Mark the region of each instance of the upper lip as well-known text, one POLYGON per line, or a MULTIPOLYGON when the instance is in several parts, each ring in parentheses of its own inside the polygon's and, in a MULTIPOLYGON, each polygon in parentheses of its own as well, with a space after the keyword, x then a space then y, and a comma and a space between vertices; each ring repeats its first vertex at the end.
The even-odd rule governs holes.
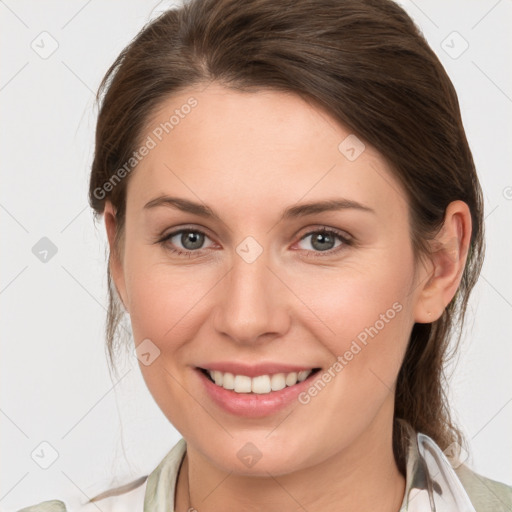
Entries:
POLYGON ((228 372, 234 375, 243 375, 253 377, 270 374, 298 372, 304 370, 311 370, 318 367, 310 365, 296 365, 273 362, 264 362, 256 364, 251 364, 240 362, 226 361, 224 362, 213 362, 198 366, 199 368, 207 370, 216 370, 224 373, 228 372))

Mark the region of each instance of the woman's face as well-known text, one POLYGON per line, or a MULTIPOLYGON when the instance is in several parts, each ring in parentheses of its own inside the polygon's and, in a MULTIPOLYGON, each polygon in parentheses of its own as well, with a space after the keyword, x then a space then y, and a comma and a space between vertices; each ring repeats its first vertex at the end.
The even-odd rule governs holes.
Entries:
POLYGON ((164 102, 142 138, 147 150, 139 151, 140 161, 128 184, 123 261, 113 269, 114 280, 131 318, 135 342, 139 349, 140 367, 147 386, 164 414, 198 454, 220 468, 245 474, 282 474, 317 464, 364 441, 367 448, 390 440, 395 384, 418 307, 421 272, 416 275, 409 229, 408 205, 404 193, 382 156, 373 148, 362 143, 324 111, 295 96, 281 92, 237 92, 212 83, 206 90, 189 89, 164 102), (212 383, 199 368, 219 370, 228 388, 236 384, 239 393, 212 383), (294 385, 293 370, 322 369, 294 385), (170 202, 154 201, 165 196, 179 199, 185 210, 170 202), (332 201, 331 208, 303 206, 332 201))

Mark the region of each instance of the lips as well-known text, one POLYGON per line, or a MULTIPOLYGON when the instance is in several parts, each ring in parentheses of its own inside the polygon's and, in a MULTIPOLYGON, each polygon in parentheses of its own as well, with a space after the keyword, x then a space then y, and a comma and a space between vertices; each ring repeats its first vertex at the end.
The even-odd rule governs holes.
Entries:
POLYGON ((297 397, 316 381, 320 373, 320 368, 312 368, 306 369, 302 366, 266 364, 251 367, 233 363, 205 364, 210 370, 195 366, 195 372, 204 391, 211 401, 224 411, 240 417, 253 418, 260 418, 274 414, 297 403, 297 397), (268 382, 262 382, 278 374, 262 374, 261 371, 274 371, 285 370, 282 374, 287 376, 291 373, 296 373, 295 383, 278 390, 268 389, 268 382), (238 373, 233 375, 233 387, 240 386, 238 392, 234 389, 226 389, 222 386, 215 383, 210 374, 216 375, 221 374, 223 381, 230 372, 223 372, 219 370, 211 370, 211 367, 227 369, 242 368, 247 373, 256 374, 254 378, 238 373), (297 377, 301 371, 305 380, 299 381, 297 377), (256 381, 255 391, 253 391, 252 384, 256 381), (239 382, 235 384, 234 379, 238 377, 239 382), (287 372, 290 368, 298 371, 287 372))

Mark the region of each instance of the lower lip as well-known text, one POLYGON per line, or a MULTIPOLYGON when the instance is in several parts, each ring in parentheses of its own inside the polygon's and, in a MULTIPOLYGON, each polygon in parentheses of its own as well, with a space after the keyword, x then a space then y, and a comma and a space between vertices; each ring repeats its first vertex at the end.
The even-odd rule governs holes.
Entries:
POLYGON ((321 373, 319 371, 309 375, 307 379, 292 386, 286 387, 281 390, 264 394, 248 393, 238 393, 232 390, 227 390, 211 381, 201 370, 196 368, 195 370, 198 374, 210 398, 215 403, 227 412, 243 417, 254 418, 267 416, 277 412, 283 409, 295 401, 298 401, 298 395, 309 387, 316 376, 321 373))

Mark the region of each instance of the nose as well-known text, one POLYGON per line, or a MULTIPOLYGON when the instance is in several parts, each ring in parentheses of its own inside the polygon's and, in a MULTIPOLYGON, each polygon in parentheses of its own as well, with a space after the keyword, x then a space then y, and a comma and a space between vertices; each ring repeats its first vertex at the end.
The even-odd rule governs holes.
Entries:
POLYGON ((265 251, 255 261, 249 262, 235 253, 231 270, 223 280, 214 316, 214 326, 217 332, 240 344, 248 344, 261 343, 284 335, 290 327, 289 307, 290 293, 278 277, 279 269, 271 268, 265 251))

